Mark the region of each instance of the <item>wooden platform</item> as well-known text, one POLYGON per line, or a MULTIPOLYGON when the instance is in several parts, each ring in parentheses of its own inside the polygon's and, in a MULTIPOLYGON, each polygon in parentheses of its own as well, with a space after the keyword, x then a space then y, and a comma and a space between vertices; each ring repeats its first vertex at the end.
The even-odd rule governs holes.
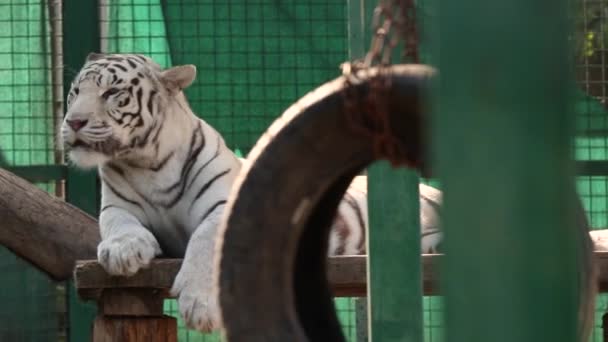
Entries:
MULTIPOLYGON (((177 342, 177 322, 175 318, 164 315, 163 308, 163 299, 170 297, 169 290, 181 265, 182 259, 159 259, 153 261, 149 268, 142 270, 131 277, 113 277, 108 275, 96 260, 78 261, 74 273, 75 284, 82 299, 96 301, 99 309, 93 328, 93 342, 117 341, 142 342, 177 342)), ((328 276, 336 297, 362 297, 366 295, 366 256, 329 257, 328 276)), ((443 255, 422 255, 423 287, 425 295, 439 295, 439 268, 443 255)), ((599 267, 599 287, 601 292, 608 292, 608 252, 595 252, 599 267)), ((603 317, 608 321, 608 314, 603 317)))
MULTIPOLYGON (((150 268, 141 271, 131 277, 110 277, 95 260, 86 260, 78 262, 75 269, 74 277, 80 296, 84 299, 97 299, 102 289, 129 289, 142 288, 158 290, 169 298, 168 291, 181 265, 181 259, 159 259, 152 262, 150 268)), ((329 258, 329 268, 328 275, 336 297, 358 297, 366 295, 366 256, 346 256, 329 258)), ((423 273, 423 287, 425 295, 436 295, 440 293, 438 285, 439 281, 438 267, 443 255, 422 255, 423 273)), ((599 284, 601 292, 608 292, 608 252, 595 252, 600 271, 599 284)))

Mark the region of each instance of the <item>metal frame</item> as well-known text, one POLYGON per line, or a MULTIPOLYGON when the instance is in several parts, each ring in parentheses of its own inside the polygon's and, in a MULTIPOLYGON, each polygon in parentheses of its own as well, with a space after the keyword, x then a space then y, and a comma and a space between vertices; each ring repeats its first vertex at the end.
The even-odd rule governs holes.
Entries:
MULTIPOLYGON (((66 70, 79 70, 89 53, 100 50, 99 15, 98 0, 88 1, 65 1, 63 5, 64 31, 63 47, 64 55, 64 65, 66 70)), ((96 171, 82 172, 68 167, 66 178, 66 200, 90 214, 96 216, 99 209, 99 189, 96 171)), ((91 328, 96 310, 95 306, 89 303, 84 303, 78 299, 72 281, 68 289, 69 295, 68 299, 69 327, 69 341, 86 341, 91 339, 91 328)), ((67 94, 72 80, 70 74, 64 73, 64 94, 67 94)))

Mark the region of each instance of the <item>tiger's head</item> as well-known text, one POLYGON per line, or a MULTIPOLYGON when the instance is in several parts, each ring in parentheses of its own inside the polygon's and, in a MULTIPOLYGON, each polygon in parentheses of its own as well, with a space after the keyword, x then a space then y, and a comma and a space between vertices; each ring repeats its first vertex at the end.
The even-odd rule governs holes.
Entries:
POLYGON ((149 140, 157 138, 162 125, 166 109, 174 98, 182 95, 181 90, 189 86, 195 80, 196 68, 192 65, 178 66, 163 70, 151 59, 143 55, 127 54, 104 54, 90 53, 87 58, 85 64, 72 83, 67 99, 67 111, 61 126, 61 140, 69 151, 70 160, 78 167, 89 168, 101 165, 109 161, 127 157, 136 157, 137 151, 148 147, 149 140))

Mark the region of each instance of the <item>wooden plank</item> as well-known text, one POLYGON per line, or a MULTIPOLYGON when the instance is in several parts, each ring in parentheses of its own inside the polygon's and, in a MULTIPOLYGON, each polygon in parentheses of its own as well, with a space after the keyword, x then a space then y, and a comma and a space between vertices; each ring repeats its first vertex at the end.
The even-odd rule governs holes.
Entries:
MULTIPOLYGON (((149 268, 140 271, 131 277, 118 277, 108 275, 96 260, 83 260, 76 263, 74 274, 76 286, 84 299, 96 299, 101 289, 116 289, 143 288, 164 290, 163 295, 169 297, 168 291, 172 285, 173 280, 181 265, 182 259, 154 259, 149 268)), ((366 255, 359 256, 342 256, 329 258, 328 277, 333 286, 335 297, 361 297, 366 295, 366 255)), ((423 287, 425 295, 440 295, 439 280, 439 266, 444 256, 440 254, 433 255, 428 254, 422 255, 423 287)), ((608 293, 608 252, 595 252, 595 257, 597 261, 599 272, 599 288, 600 292, 608 293)))
POLYGON ((28 261, 55 280, 67 280, 71 275, 76 261, 80 259, 96 257, 96 248, 100 239, 98 225, 95 219, 77 208, 41 190, 25 180, 3 169, 0 169, 0 234, 0 243, 22 258, 28 261))
MULTIPOLYGON (((102 289, 133 288, 149 288, 165 290, 165 295, 169 296, 168 291, 182 263, 182 259, 154 259, 149 267, 141 270, 131 277, 115 276, 108 275, 100 264, 95 260, 86 260, 78 261, 74 273, 75 283, 81 297, 85 299, 97 299, 102 289)), ((329 258, 328 272, 336 297, 362 297, 366 295, 366 256, 342 256, 329 258)), ((436 288, 427 279, 425 285, 430 291, 436 288)), ((425 257, 425 262, 429 264, 436 262, 436 258, 425 257)), ((435 269, 435 265, 424 265, 425 269, 435 269)))

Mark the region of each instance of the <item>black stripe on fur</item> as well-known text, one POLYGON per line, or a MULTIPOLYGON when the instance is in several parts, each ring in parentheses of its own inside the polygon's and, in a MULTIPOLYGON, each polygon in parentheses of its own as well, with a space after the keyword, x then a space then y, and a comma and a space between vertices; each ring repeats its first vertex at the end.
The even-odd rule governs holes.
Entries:
POLYGON ((205 221, 209 216, 215 210, 220 206, 226 204, 227 201, 225 200, 221 200, 219 201, 218 201, 212 206, 208 209, 198 222, 199 222, 198 225, 199 225, 205 221))
POLYGON ((217 180, 223 177, 228 174, 231 170, 230 168, 219 173, 205 183, 200 189, 195 196, 190 206, 189 211, 191 210, 196 202, 217 180))

